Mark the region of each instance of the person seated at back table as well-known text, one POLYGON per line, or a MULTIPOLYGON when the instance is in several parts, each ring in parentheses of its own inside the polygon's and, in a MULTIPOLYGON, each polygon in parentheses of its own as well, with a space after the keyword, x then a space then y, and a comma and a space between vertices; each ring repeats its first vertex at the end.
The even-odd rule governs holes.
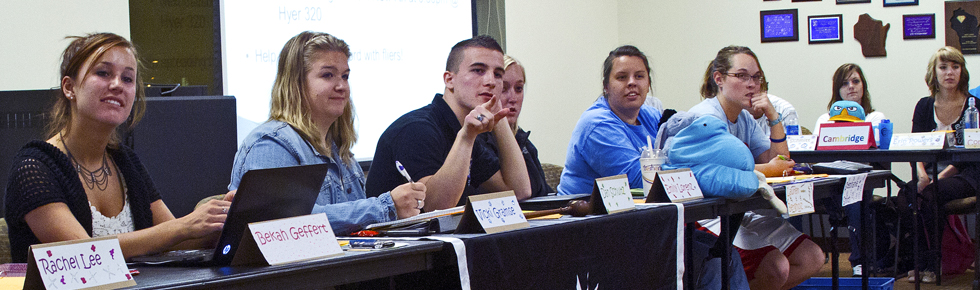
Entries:
POLYGON ((132 127, 138 123, 145 108, 145 98, 137 52, 132 43, 119 35, 108 33, 97 33, 79 37, 67 37, 72 41, 63 52, 60 73, 60 89, 50 113, 48 140, 33 140, 18 152, 11 170, 5 197, 5 213, 13 262, 27 263, 29 245, 116 235, 125 258, 156 253, 167 250, 213 247, 224 223, 234 192, 230 192, 221 200, 212 200, 182 218, 176 219, 165 204, 147 172, 133 150, 119 143, 117 128, 133 115, 132 127))
POLYGON ((354 127, 354 110, 350 97, 351 91, 348 83, 350 48, 344 41, 326 33, 305 31, 291 38, 284 46, 280 54, 278 69, 272 92, 270 119, 251 131, 236 154, 229 189, 237 189, 243 176, 248 170, 326 163, 330 165, 312 213, 326 213, 333 230, 340 235, 349 234, 370 224, 385 222, 417 215, 424 204, 426 186, 420 183, 404 183, 378 197, 366 198, 364 191, 364 173, 350 151, 356 139, 354 127))
POLYGON ((594 180, 598 178, 627 174, 631 188, 642 188, 642 179, 639 160, 641 148, 647 145, 647 137, 656 138, 661 114, 649 106, 643 106, 651 84, 649 63, 646 56, 635 46, 625 45, 612 50, 604 61, 602 78, 603 94, 582 115, 573 131, 567 152, 565 165, 558 188, 559 195, 588 193, 592 192, 594 180))
MULTIPOLYGON (((852 63, 845 63, 836 69, 832 77, 832 96, 826 108, 831 111, 833 104, 839 101, 851 101, 859 103, 864 112, 864 121, 869 122, 875 127, 886 117, 882 112, 874 110, 872 105, 867 81, 860 66, 852 63)), ((864 272, 864 267, 860 264, 863 259, 864 254, 861 248, 860 235, 862 228, 860 220, 860 204, 856 203, 845 207, 848 223, 848 230, 851 253, 848 259, 852 266, 852 276, 861 276, 864 272)), ((879 260, 875 261, 876 269, 881 270, 883 264, 891 260, 886 257, 889 240, 883 240, 874 242, 879 260)), ((817 118, 813 133, 818 135, 821 124, 832 123, 830 114, 826 113, 817 118)), ((878 238, 888 239, 889 235, 884 225, 879 225, 876 234, 878 238)), ((876 136, 876 140, 880 141, 880 137, 876 136)))
MULTIPOLYGON (((530 132, 524 130, 517 125, 517 121, 522 109, 524 98, 525 82, 526 74, 523 66, 517 59, 505 54, 504 59, 505 72, 503 78, 503 87, 500 101, 504 110, 509 112, 507 119, 522 153, 529 176, 532 197, 543 196, 555 191, 546 183, 544 171, 538 158, 538 150, 529 139, 530 132)), ((479 134, 478 142, 483 143, 494 153, 494 157, 499 153, 495 138, 490 134, 479 134)))
POLYGON ((518 201, 530 197, 531 193, 527 170, 522 154, 506 116, 509 110, 501 109, 500 97, 504 72, 502 47, 490 37, 484 35, 461 41, 451 49, 443 77, 445 88, 444 94, 436 94, 431 104, 403 115, 391 124, 382 134, 377 145, 367 184, 368 196, 375 196, 392 189, 406 180, 393 165, 400 160, 411 177, 426 185, 425 211, 444 209, 464 204, 467 196, 480 192, 493 192, 513 190, 518 201), (475 141, 478 134, 491 131, 498 144, 498 159, 481 143, 475 141))
MULTIPOLYGON (((832 78, 832 97, 828 103, 827 108, 829 111, 834 103, 841 100, 852 101, 860 104, 865 111, 865 122, 871 122, 873 126, 878 126, 882 119, 886 119, 885 115, 880 111, 876 111, 872 105, 866 79, 860 66, 852 63, 845 63, 836 70, 832 78)), ((829 113, 825 113, 817 119, 813 132, 816 134, 819 130, 821 124, 832 123, 829 113)))
MULTIPOLYGON (((962 145, 965 116, 969 99, 974 99, 976 104, 980 104, 980 99, 968 93, 969 73, 966 66, 964 55, 955 48, 946 46, 934 53, 928 63, 925 81, 931 93, 931 96, 922 97, 915 106, 912 121, 912 133, 949 130, 954 131, 956 142, 962 145)), ((922 282, 933 282, 939 268, 934 258, 939 254, 940 249, 930 237, 942 237, 944 226, 940 226, 938 233, 934 232, 934 226, 938 220, 945 220, 946 214, 944 205, 953 200, 976 195, 980 181, 980 166, 974 162, 963 162, 957 163, 941 162, 938 166, 938 180, 933 180, 933 164, 918 162, 915 169, 918 191, 922 200, 918 202, 920 212, 923 222, 919 228, 919 245, 926 249, 917 266, 921 270, 920 275, 922 282), (934 211, 932 204, 938 204, 938 212, 934 211), (937 188, 942 188, 942 193, 937 192, 937 188)), ((901 196, 905 199, 904 206, 909 204, 907 193, 902 192, 901 196)), ((914 275, 909 271, 909 282, 914 282, 914 275)))
MULTIPOLYGON (((781 123, 783 118, 770 102, 766 92, 760 91, 760 85, 765 83, 765 77, 756 55, 748 47, 731 46, 721 49, 706 69, 701 90, 703 101, 691 108, 689 112, 698 115, 712 115, 726 123, 729 132, 744 143, 755 158, 756 170, 768 176, 782 176, 796 164, 790 160, 783 160, 780 155, 789 156, 784 129, 781 123), (751 111, 763 111, 768 121, 770 136, 766 138, 765 129, 753 120, 751 111)), ((742 261, 752 289, 788 289, 804 281, 819 271, 823 261, 823 253, 814 242, 794 228, 773 210, 746 211, 733 243, 742 257, 742 261)), ((714 233, 718 233, 718 219, 703 221, 702 225, 714 233)))

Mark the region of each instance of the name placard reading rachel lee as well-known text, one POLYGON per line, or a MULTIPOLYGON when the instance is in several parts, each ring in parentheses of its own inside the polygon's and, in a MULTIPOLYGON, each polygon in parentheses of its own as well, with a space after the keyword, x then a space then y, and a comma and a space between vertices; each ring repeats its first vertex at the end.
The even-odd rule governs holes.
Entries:
POLYGON ((873 130, 870 123, 866 122, 858 122, 854 123, 830 123, 821 125, 818 139, 817 150, 823 150, 868 149, 876 145, 874 138, 873 130))
POLYGON ((946 141, 946 131, 940 131, 938 132, 908 133, 895 134, 894 133, 888 150, 915 150, 938 149, 944 148, 946 141))
POLYGON ((672 170, 657 172, 658 181, 662 184, 664 191, 671 202, 680 202, 703 198, 703 194, 696 179, 691 170, 687 168, 672 170))
POLYGON ((113 289, 137 285, 126 266, 118 240, 113 236, 36 245, 30 247, 28 271, 25 280, 24 289, 113 289))
POLYGON ((262 222, 250 223, 248 228, 252 238, 268 265, 274 265, 325 257, 341 255, 343 252, 325 214, 315 214, 274 220, 262 222))
POLYGON ((611 214, 634 209, 636 204, 633 202, 627 175, 624 174, 615 176, 596 179, 594 191, 598 191, 600 197, 604 208, 606 212, 611 214))
POLYGON ((866 181, 867 173, 858 174, 847 176, 844 188, 842 199, 842 206, 846 206, 860 201, 863 199, 863 192, 865 181, 866 181))
POLYGON ((480 195, 470 197, 470 203, 474 213, 481 226, 488 234, 516 229, 530 227, 526 219, 513 192, 513 191, 500 192, 480 195))
POLYGON ((790 151, 812 151, 816 149, 818 135, 787 135, 787 145, 790 151))
POLYGON ((980 148, 980 129, 964 129, 964 148, 980 148))
POLYGON ((811 213, 815 212, 813 201, 813 182, 807 182, 805 183, 799 183, 789 184, 785 186, 786 192, 786 201, 789 215, 794 216, 811 213))

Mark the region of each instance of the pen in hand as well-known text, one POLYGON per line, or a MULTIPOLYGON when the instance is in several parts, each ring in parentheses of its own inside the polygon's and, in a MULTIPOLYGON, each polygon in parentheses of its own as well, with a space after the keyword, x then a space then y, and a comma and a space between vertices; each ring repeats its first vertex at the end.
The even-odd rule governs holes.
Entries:
POLYGON ((395 163, 396 167, 399 172, 409 183, 413 183, 414 182, 403 165, 398 161, 396 159, 395 163))

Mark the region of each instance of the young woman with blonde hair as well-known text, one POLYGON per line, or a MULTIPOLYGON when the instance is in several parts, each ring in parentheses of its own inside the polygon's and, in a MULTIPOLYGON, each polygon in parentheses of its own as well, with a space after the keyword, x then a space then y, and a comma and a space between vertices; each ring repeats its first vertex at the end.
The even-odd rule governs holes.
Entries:
MULTIPOLYGON (((273 86, 270 119, 250 132, 236 154, 229 190, 237 188, 245 171, 256 169, 327 163, 331 165, 314 206, 313 213, 326 213, 334 231, 340 235, 348 234, 372 223, 386 222, 419 214, 425 199, 425 186, 419 182, 407 183, 377 197, 367 198, 364 190, 365 175, 350 150, 357 138, 354 128, 354 111, 350 96, 348 60, 351 54, 348 46, 344 41, 326 33, 305 31, 295 36, 286 43, 279 55, 278 72, 273 86)), ((377 166, 395 166, 393 163, 377 166)))

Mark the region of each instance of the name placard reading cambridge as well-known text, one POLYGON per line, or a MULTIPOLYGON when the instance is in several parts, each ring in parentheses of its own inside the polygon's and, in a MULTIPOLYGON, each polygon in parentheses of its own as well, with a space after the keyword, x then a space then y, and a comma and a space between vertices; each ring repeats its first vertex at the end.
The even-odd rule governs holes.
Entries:
POLYGON ((876 146, 876 143, 871 123, 867 122, 857 122, 851 123, 846 122, 842 123, 835 123, 821 124, 816 150, 855 150, 868 149, 876 146))

